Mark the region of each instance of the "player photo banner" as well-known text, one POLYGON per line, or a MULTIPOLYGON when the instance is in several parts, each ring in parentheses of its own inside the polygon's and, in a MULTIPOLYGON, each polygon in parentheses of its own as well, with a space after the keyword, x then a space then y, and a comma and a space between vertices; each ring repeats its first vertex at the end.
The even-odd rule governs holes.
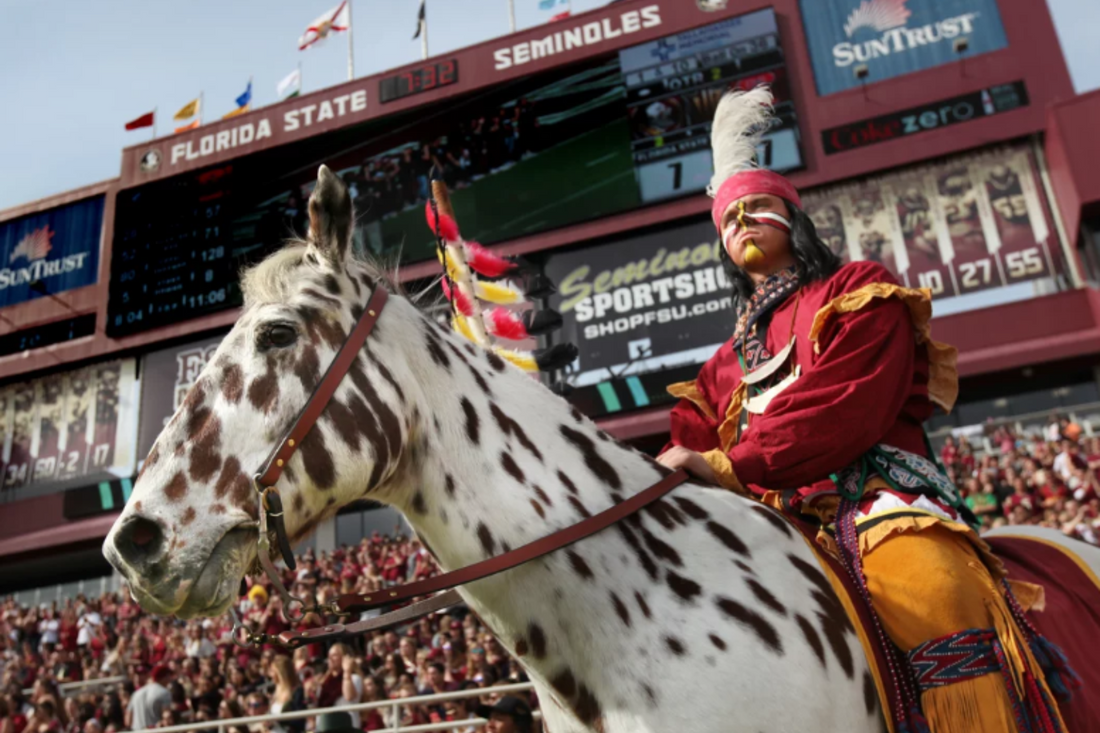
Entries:
POLYGON ((25 488, 41 489, 131 476, 134 468, 137 406, 136 360, 122 359, 103 363, 22 383, 10 385, 0 390, 0 438, 3 442, 3 474, 0 491, 18 491, 25 488))
POLYGON ((1049 207, 1039 186, 1037 170, 1031 153, 1025 146, 1009 146, 951 158, 933 165, 915 167, 857 182, 811 191, 803 195, 804 205, 826 243, 846 260, 876 260, 894 272, 906 286, 929 288, 935 298, 946 298, 1053 276, 1058 272, 1056 243, 1049 222, 1049 207))

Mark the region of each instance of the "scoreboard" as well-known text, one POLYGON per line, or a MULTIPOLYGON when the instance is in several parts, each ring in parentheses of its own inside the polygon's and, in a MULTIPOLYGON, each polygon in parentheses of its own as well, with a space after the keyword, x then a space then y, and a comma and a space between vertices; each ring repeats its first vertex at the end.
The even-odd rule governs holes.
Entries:
MULTIPOLYGON (((320 163, 325 163, 348 184, 355 210, 354 248, 359 253, 411 262, 435 258, 435 245, 423 220, 424 199, 433 170, 447 182, 466 237, 484 244, 511 240, 577 223, 609 217, 672 198, 704 192, 711 175, 710 129, 717 102, 728 89, 770 84, 777 99, 778 126, 768 132, 758 151, 758 163, 783 172, 802 166, 798 132, 774 10, 763 9, 447 98, 441 103, 400 110, 203 168, 121 190, 117 195, 106 333, 114 338, 240 306, 239 270, 306 232, 306 206, 320 163)), ((433 60, 399 74, 379 77, 373 99, 386 103, 457 83, 459 58, 433 60)))
POLYGON ((116 223, 109 292, 107 334, 113 338, 241 305, 238 270, 251 248, 234 247, 228 215, 232 197, 233 165, 226 165, 196 174, 169 180, 168 185, 157 184, 121 192, 117 203, 116 223))
POLYGON ((766 9, 621 51, 619 55, 627 93, 627 109, 631 120, 632 148, 642 200, 648 202, 705 190, 713 171, 710 143, 710 129, 717 103, 728 89, 750 90, 760 84, 769 84, 776 99, 775 112, 780 124, 765 136, 756 155, 761 165, 782 172, 800 167, 802 163, 797 129, 774 10, 766 9))

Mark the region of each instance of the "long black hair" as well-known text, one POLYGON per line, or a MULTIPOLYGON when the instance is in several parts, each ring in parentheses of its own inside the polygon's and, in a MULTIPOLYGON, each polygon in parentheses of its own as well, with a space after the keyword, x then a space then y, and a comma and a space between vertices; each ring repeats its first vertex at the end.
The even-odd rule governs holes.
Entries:
MULTIPOLYGON (((805 284, 831 276, 842 264, 841 260, 817 234, 813 221, 802 209, 788 201, 784 200, 790 214, 791 228, 789 239, 792 252, 796 260, 796 271, 801 283, 805 284)), ((733 295, 732 306, 735 313, 740 313, 743 305, 753 293, 755 286, 749 275, 743 270, 735 265, 724 246, 722 246, 723 265, 732 284, 733 295)))

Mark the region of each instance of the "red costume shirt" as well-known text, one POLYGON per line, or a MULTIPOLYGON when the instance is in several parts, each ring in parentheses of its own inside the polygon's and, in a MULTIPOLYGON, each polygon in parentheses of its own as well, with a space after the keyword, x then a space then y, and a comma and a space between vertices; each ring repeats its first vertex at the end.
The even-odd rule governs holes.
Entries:
MULTIPOLYGON (((929 397, 929 358, 926 346, 918 343, 909 304, 901 297, 875 297, 854 311, 837 313, 826 320, 815 343, 809 337, 817 314, 837 298, 879 284, 896 287, 898 281, 880 264, 858 261, 844 266, 828 279, 806 284, 774 310, 765 338, 769 353, 776 354, 795 336, 792 364, 800 367, 801 375, 771 401, 762 414, 754 414, 738 440, 726 452, 739 483, 759 493, 771 489, 798 489, 803 496, 834 488, 829 475, 853 463, 879 442, 927 457, 922 425, 934 409, 929 397)), ((671 415, 671 443, 702 453, 722 448, 719 431, 743 374, 730 340, 701 368, 692 398, 682 399, 671 415)))

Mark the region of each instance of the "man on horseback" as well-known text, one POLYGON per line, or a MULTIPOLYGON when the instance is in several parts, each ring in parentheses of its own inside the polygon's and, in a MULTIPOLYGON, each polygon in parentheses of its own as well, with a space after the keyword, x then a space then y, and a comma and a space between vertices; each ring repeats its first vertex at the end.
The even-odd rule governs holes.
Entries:
POLYGON ((657 460, 768 504, 795 519, 818 526, 817 543, 845 567, 876 620, 876 631, 897 662, 898 687, 910 690, 909 709, 895 715, 898 723, 933 731, 1064 731, 1051 690, 1063 692, 1057 672, 1061 655, 1026 624, 1022 611, 1041 599, 1040 587, 1005 582, 1003 567, 976 533, 976 521, 935 459, 921 425, 937 405, 949 411, 957 395, 956 350, 930 339, 930 293, 902 287, 885 267, 872 262, 842 263, 817 235, 794 187, 784 176, 751 166, 757 144, 770 119, 771 93, 761 88, 725 96, 717 111, 712 132, 716 173, 711 183, 712 213, 727 259, 737 320, 733 336, 702 368, 696 381, 672 385, 668 391, 681 399, 671 414, 671 443, 657 460))

